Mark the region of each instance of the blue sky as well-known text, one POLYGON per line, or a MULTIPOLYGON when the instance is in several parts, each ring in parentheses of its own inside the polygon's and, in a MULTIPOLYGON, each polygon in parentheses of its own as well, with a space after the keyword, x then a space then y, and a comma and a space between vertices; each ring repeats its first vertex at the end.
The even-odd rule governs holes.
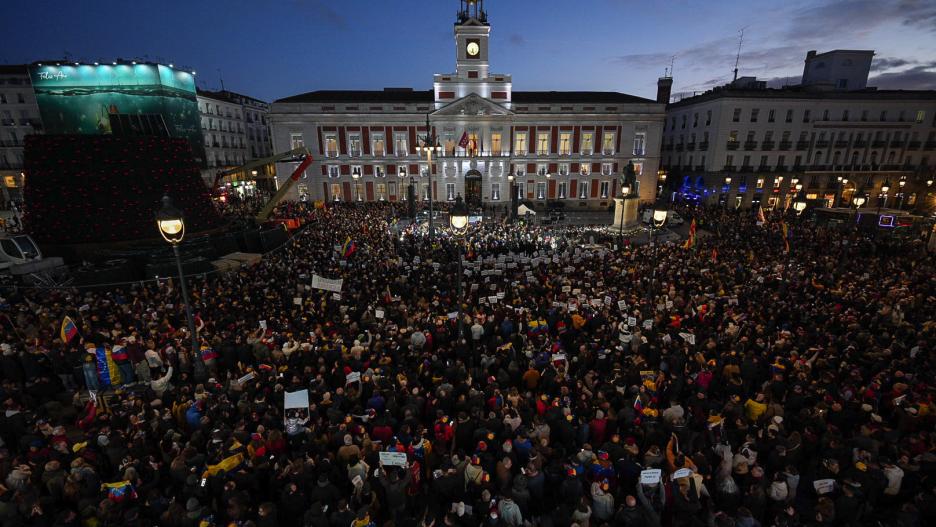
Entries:
MULTIPOLYGON (((730 79, 738 43, 738 30, 745 27, 739 74, 771 79, 773 84, 798 80, 807 49, 873 49, 877 51, 870 84, 883 88, 936 89, 936 2, 929 0, 797 0, 787 2, 754 0, 659 0, 654 2, 623 0, 485 0, 492 25, 491 71, 512 74, 515 90, 614 90, 653 98, 656 79, 675 55, 674 92, 701 91, 730 79)), ((195 68, 200 88, 218 89, 223 75, 225 88, 268 100, 320 89, 378 89, 389 86, 429 89, 433 74, 454 70, 453 24, 458 0, 7 0, 1 0, 0 19, 5 21, 0 63, 20 63, 64 57, 84 61, 144 58, 195 68)))

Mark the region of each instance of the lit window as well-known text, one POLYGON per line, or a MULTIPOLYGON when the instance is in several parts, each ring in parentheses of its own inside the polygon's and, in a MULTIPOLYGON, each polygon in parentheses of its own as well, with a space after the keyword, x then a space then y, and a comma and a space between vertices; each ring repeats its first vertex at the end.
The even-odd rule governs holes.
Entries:
POLYGON ((536 185, 536 200, 546 200, 546 182, 537 182, 536 185))
POLYGON ((608 181, 602 181, 600 185, 600 196, 603 200, 604 199, 608 198, 610 186, 610 182, 608 181))
POLYGON ((587 199, 587 192, 588 182, 584 180, 580 180, 582 181, 579 181, 579 199, 583 199, 581 200, 587 199))
POLYGON ((567 184, 565 181, 561 181, 558 185, 558 199, 566 199, 567 188, 567 184))
POLYGON ((502 152, 501 133, 491 133, 491 146, 493 155, 499 156, 502 152))
POLYGON ((549 155, 549 132, 538 132, 537 137, 537 155, 549 155))
POLYGON ((500 199, 500 184, 498 183, 492 183, 491 186, 491 200, 494 201, 499 201, 500 199))
POLYGON ((537 167, 537 175, 542 176, 546 176, 548 173, 548 165, 546 164, 538 164, 537 167))
POLYGON ((408 147, 406 133, 402 132, 403 133, 394 133, 394 147, 395 155, 400 156, 404 156, 408 155, 408 147))
POLYGON ((612 174, 613 172, 613 164, 611 163, 602 163, 601 168, 601 174, 607 176, 612 174))
POLYGON ((517 132, 515 136, 515 147, 514 149, 515 155, 525 155, 527 152, 527 132, 517 132))
POLYGON ((340 167, 337 165, 328 165, 328 176, 331 178, 336 178, 340 176, 340 167))
POLYGON ((594 132, 583 132, 581 142, 581 153, 584 155, 592 155, 594 148, 594 132))
MULTIPOLYGON (((302 133, 292 133, 290 137, 291 143, 291 149, 295 149, 304 147, 304 142, 302 133)), ((213 121, 210 122, 211 129, 214 129, 213 121)))
POLYGON ((591 171, 591 167, 590 163, 582 163, 580 166, 580 174, 583 175, 590 175, 591 171))
POLYGON ((447 183, 446 186, 446 192, 447 200, 450 201, 454 201, 456 196, 455 189, 455 184, 453 183, 447 183))
POLYGON ((559 155, 571 155, 571 150, 572 132, 560 132, 559 137, 559 155))
POLYGON ((560 163, 558 167, 559 175, 563 175, 564 176, 569 174, 569 164, 567 163, 560 163))
POLYGON ((358 156, 362 155, 361 144, 361 138, 360 134, 349 134, 349 156, 358 156))
POLYGON ((338 150, 338 144, 336 135, 331 134, 329 135, 324 135, 325 157, 336 157, 339 155, 338 150))
POLYGON ((613 155, 614 153, 615 134, 612 132, 604 132, 603 137, 603 142, 602 151, 604 155, 613 155))
POLYGON ((336 183, 331 185, 331 195, 333 200, 338 202, 341 198, 341 185, 336 183))
POLYGON ((375 177, 382 178, 386 177, 386 173, 384 167, 380 165, 376 165, 374 168, 374 173, 375 177))
POLYGON ((387 199, 386 190, 386 184, 382 183, 376 183, 376 196, 379 201, 384 201, 387 199))
POLYGON ((384 156, 386 151, 385 150, 385 139, 383 134, 374 134, 372 140, 372 151, 374 156, 384 156))
POLYGON ((637 133, 634 137, 633 155, 640 156, 645 155, 646 139, 646 133, 637 133))

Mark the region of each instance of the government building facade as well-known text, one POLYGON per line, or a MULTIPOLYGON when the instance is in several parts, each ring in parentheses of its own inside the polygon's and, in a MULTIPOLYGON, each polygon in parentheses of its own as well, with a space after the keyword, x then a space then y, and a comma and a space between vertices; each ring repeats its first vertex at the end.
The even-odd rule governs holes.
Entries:
MULTIPOLYGON (((634 163, 637 180, 635 195, 645 202, 655 198, 665 103, 616 92, 557 92, 513 91, 512 76, 489 71, 490 24, 481 0, 462 0, 455 27, 455 73, 434 75, 432 90, 389 88, 378 91, 315 91, 274 101, 269 115, 274 151, 283 152, 302 146, 310 150, 315 160, 288 197, 294 199, 361 202, 406 200, 408 185, 413 185, 418 200, 453 201, 459 194, 474 208, 506 208, 511 200, 511 188, 536 208, 560 201, 566 210, 606 209, 614 205, 613 199, 620 196, 620 179, 630 161, 634 163), (417 150, 426 134, 427 121, 442 148, 430 158, 417 150)), ((295 165, 281 162, 276 171, 280 186, 291 174, 295 165)))

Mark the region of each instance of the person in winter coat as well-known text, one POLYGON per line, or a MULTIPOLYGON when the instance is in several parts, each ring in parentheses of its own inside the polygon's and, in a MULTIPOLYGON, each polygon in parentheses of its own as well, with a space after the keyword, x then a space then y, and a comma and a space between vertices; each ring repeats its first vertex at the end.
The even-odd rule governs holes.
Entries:
POLYGON ((161 398, 170 386, 170 380, 173 373, 173 369, 170 365, 165 375, 157 379, 150 381, 150 386, 156 395, 156 396, 161 398))
POLYGON ((412 476, 408 464, 403 467, 405 475, 401 478, 396 470, 389 474, 383 465, 381 465, 379 476, 379 480, 385 491, 386 501, 389 514, 398 524, 405 512, 406 504, 406 489, 410 482, 412 476))
POLYGON ((498 512, 501 519, 505 525, 512 527, 520 527, 523 523, 521 511, 519 507, 512 499, 510 492, 508 491, 500 501, 498 505, 498 512))
POLYGON ((609 486, 607 482, 594 482, 591 486, 591 494, 593 514, 596 520, 603 521, 608 521, 614 516, 614 497, 609 491, 609 486))

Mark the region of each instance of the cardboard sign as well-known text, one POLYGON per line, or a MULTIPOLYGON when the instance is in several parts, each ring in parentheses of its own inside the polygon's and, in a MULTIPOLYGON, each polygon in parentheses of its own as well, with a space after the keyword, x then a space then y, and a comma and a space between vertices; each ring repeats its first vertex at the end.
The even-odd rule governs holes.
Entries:
POLYGON ((637 322, 635 317, 628 317, 627 322, 628 326, 636 326, 637 322))
POLYGON ((407 463, 407 457, 406 453, 396 452, 379 452, 379 460, 382 465, 387 466, 394 466, 405 467, 407 463))
POLYGON ((619 310, 623 311, 626 310, 627 306, 626 301, 624 300, 619 300, 617 303, 619 310))
POLYGON ((496 304, 498 301, 498 297, 496 296, 489 296, 488 298, 488 302, 491 304, 496 304))
POLYGON ((384 310, 378 309, 376 310, 375 311, 375 318, 380 319, 384 319, 385 315, 385 314, 384 310))
POLYGON ((640 483, 644 485, 653 485, 659 483, 661 479, 662 471, 661 469, 647 469, 641 471, 640 476, 640 483))
POLYGON ((346 375, 346 384, 350 384, 356 382, 360 382, 361 378, 361 373, 359 372, 351 372, 346 375))
POLYGON ((813 483, 815 489, 817 493, 821 495, 833 492, 835 484, 835 479, 823 479, 821 480, 815 480, 813 483))
POLYGON ((309 396, 307 388, 296 392, 284 392, 284 409, 301 408, 309 409, 309 396))
POLYGON ((324 278, 314 274, 311 286, 314 288, 335 292, 340 292, 343 284, 343 279, 338 279, 336 280, 324 278))
POLYGON ((672 479, 676 479, 691 476, 693 472, 690 468, 682 468, 673 473, 672 479))

